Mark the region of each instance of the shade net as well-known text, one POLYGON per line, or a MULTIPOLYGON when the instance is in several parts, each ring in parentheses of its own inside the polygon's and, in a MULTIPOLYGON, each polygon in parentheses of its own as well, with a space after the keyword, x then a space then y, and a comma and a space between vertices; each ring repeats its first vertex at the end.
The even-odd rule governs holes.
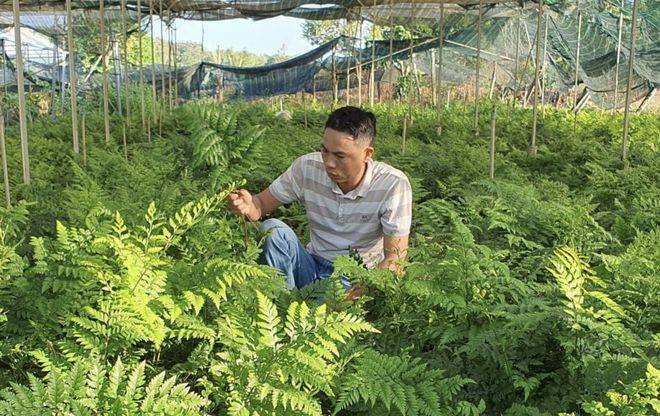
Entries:
MULTIPOLYGON (((301 0, 169 1, 104 1, 104 17, 109 26, 121 22, 123 31, 147 29, 150 15, 160 15, 165 22, 183 18, 209 21, 236 18, 262 19, 280 15, 317 20, 345 19, 367 21, 381 26, 426 24, 438 31, 442 15, 446 34, 441 45, 437 38, 423 37, 401 40, 377 40, 373 43, 347 37, 335 39, 305 54, 281 63, 254 68, 241 68, 206 62, 183 68, 171 66, 125 68, 118 56, 108 65, 112 80, 117 80, 116 87, 139 80, 141 71, 145 82, 176 86, 180 96, 191 97, 216 94, 221 89, 225 97, 246 99, 306 91, 332 90, 332 79, 345 80, 348 74, 361 74, 366 82, 373 63, 377 81, 388 82, 390 73, 416 73, 421 82, 428 82, 434 77, 446 84, 473 83, 477 62, 481 68, 482 85, 486 83, 494 70, 500 91, 515 91, 531 87, 534 78, 536 38, 540 32, 541 78, 545 89, 566 91, 576 85, 586 88, 597 105, 610 108, 624 105, 629 75, 632 1, 586 0, 575 2, 546 1, 538 31, 538 3, 529 1, 481 1, 470 0, 409 2, 378 0, 373 2, 347 0, 310 4, 301 0), (442 55, 442 69, 437 63, 442 55)), ((31 77, 57 84, 67 84, 63 46, 66 27, 65 1, 22 1, 21 25, 52 38, 52 47, 41 46, 43 58, 23 52, 31 77)), ((660 1, 641 0, 636 32, 633 70, 630 81, 633 100, 644 97, 660 83, 660 1)), ((99 1, 72 1, 74 28, 99 23, 99 1)), ((78 82, 81 91, 97 89, 100 77, 98 68, 87 74, 77 64, 78 82)), ((10 1, 0 1, 0 28, 9 29, 14 23, 10 1)), ((11 52, 3 58, 3 68, 13 68, 11 52)), ((13 77, 4 75, 1 83, 10 84, 13 77)))

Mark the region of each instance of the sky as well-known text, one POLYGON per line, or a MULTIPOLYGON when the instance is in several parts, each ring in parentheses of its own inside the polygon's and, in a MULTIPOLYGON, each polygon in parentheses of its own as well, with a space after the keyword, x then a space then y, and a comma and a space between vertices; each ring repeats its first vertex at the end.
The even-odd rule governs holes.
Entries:
POLYGON ((256 21, 245 19, 238 19, 214 21, 192 21, 180 19, 176 21, 176 31, 177 41, 204 42, 204 49, 215 50, 218 46, 222 49, 246 50, 258 54, 275 55, 286 44, 286 54, 290 56, 296 56, 309 51, 314 48, 303 38, 301 25, 304 20, 289 17, 279 16, 278 17, 256 21))

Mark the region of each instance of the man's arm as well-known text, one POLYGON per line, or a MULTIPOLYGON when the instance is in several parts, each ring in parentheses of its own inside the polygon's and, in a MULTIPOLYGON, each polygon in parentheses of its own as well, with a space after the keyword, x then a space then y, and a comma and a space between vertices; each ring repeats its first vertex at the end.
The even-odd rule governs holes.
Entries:
POLYGON ((385 236, 383 245, 384 251, 384 259, 376 267, 387 269, 400 274, 403 270, 403 262, 407 255, 409 243, 409 235, 399 237, 385 236))
POLYGON ((269 214, 282 205, 272 194, 268 188, 258 194, 253 196, 247 190, 243 189, 229 195, 228 200, 231 210, 234 214, 242 216, 246 218, 250 221, 257 221, 263 216, 269 214))

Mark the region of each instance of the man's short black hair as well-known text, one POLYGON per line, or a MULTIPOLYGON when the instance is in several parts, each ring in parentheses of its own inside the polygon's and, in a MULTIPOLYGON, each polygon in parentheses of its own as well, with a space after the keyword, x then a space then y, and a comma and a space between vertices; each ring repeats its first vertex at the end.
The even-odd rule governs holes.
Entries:
POLYGON ((345 106, 334 111, 330 114, 324 128, 330 128, 337 131, 351 135, 357 141, 364 143, 368 146, 371 146, 376 135, 376 118, 374 114, 359 108, 351 106, 345 106))

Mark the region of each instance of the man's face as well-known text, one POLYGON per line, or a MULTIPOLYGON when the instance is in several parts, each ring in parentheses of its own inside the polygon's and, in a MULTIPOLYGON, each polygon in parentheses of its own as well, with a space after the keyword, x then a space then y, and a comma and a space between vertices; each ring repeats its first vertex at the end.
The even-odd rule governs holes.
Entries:
POLYGON ((321 152, 326 172, 332 181, 338 184, 344 192, 348 192, 354 189, 359 185, 365 170, 365 163, 373 154, 374 147, 362 145, 347 133, 340 132, 330 128, 326 128, 324 132, 321 152))

